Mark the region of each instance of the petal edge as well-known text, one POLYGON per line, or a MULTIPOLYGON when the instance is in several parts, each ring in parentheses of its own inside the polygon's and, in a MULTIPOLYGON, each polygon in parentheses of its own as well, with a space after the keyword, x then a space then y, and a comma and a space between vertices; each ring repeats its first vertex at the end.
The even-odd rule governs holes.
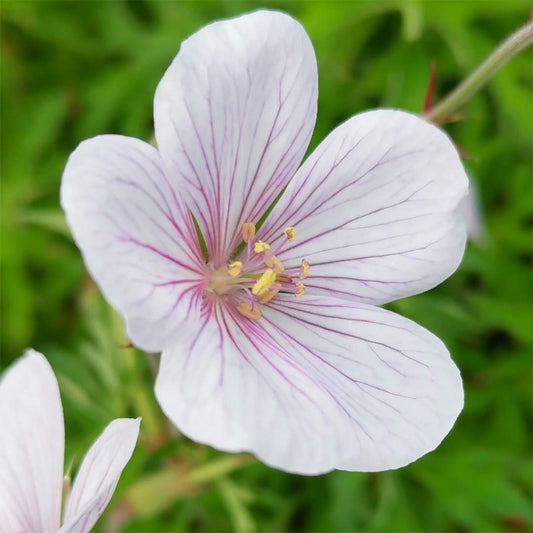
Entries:
POLYGON ((140 418, 136 419, 117 419, 111 422, 89 450, 83 460, 73 484, 71 493, 66 504, 64 516, 64 524, 61 529, 60 533, 88 533, 92 528, 105 509, 114 492, 122 471, 130 459, 135 447, 139 432, 140 418))
POLYGON ((195 440, 225 451, 249 451, 270 466, 294 473, 313 475, 340 469, 356 471, 378 471, 402 467, 434 449, 451 429, 463 405, 463 391, 459 373, 442 342, 426 330, 406 319, 383 309, 339 299, 322 297, 299 299, 278 296, 262 308, 263 316, 258 322, 245 321, 223 309, 218 310, 217 319, 188 328, 180 343, 163 352, 156 384, 156 396, 164 412, 184 434, 195 440))

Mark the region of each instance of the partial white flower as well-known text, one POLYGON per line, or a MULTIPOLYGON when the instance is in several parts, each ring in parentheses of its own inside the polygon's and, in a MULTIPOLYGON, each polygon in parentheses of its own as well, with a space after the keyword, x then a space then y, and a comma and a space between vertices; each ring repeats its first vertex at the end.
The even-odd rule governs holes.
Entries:
POLYGON ((61 527, 61 511, 63 482, 64 436, 63 412, 56 378, 46 358, 39 352, 28 350, 23 357, 6 370, 0 382, 0 533, 85 533, 90 531, 106 507, 114 491, 123 469, 132 455, 138 436, 140 419, 117 419, 110 423, 85 456, 75 479, 70 495, 67 499, 61 527))
POLYGON ((251 451, 267 464, 292 472, 314 474, 336 469, 374 471, 401 467, 437 447, 454 423, 464 403, 460 375, 443 343, 417 324, 376 306, 430 289, 448 277, 462 260, 466 236, 463 217, 457 209, 467 190, 467 179, 454 146, 442 131, 419 117, 399 111, 379 110, 356 115, 334 130, 298 169, 315 125, 318 89, 316 61, 311 43, 300 23, 280 12, 263 11, 209 25, 187 39, 157 88, 153 107, 158 150, 140 140, 110 134, 84 141, 70 157, 62 180, 61 203, 88 268, 110 302, 123 314, 131 340, 147 351, 163 351, 155 392, 166 415, 189 437, 227 451, 251 451))

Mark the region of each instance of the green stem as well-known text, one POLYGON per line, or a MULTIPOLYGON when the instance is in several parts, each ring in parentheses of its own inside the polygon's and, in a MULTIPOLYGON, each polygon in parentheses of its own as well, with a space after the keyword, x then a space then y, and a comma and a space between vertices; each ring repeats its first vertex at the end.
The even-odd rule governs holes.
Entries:
POLYGON ((431 110, 424 115, 427 120, 437 124, 442 123, 450 116, 464 103, 471 97, 487 82, 495 75, 495 73, 519 53, 533 44, 533 21, 530 21, 508 37, 481 65, 441 102, 431 110))

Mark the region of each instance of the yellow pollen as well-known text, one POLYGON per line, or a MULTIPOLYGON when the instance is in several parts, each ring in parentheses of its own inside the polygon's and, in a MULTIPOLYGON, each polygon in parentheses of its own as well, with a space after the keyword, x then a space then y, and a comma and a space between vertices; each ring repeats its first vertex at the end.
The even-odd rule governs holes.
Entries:
POLYGON ((278 274, 282 273, 284 271, 284 267, 280 260, 274 255, 267 252, 263 256, 266 266, 272 269, 278 274))
POLYGON ((236 261, 228 265, 227 270, 228 274, 233 277, 236 277, 241 273, 242 269, 242 262, 238 261, 236 261))
POLYGON ((294 293, 296 297, 302 296, 305 294, 306 290, 306 289, 303 283, 299 282, 297 282, 295 286, 295 291, 294 293))
POLYGON ((276 281, 276 273, 271 269, 267 269, 257 281, 254 285, 252 289, 252 294, 256 295, 260 294, 269 289, 276 281))
POLYGON ((242 233, 244 242, 250 242, 254 240, 256 231, 255 225, 251 222, 247 222, 243 224, 242 233))
POLYGON ((288 241, 291 242, 295 241, 296 237, 296 231, 294 227, 287 227, 284 231, 284 233, 288 241))
POLYGON ((271 300, 273 298, 279 293, 279 289, 270 289, 261 293, 258 297, 258 299, 259 303, 264 304, 271 300))
POLYGON ((304 258, 302 262, 300 270, 299 277, 302 280, 308 277, 310 265, 309 264, 304 258))
POLYGON ((267 243, 260 240, 259 240, 255 243, 254 247, 254 251, 257 253, 260 253, 270 249, 270 245, 267 243))
POLYGON ((237 309, 240 314, 252 320, 259 320, 262 315, 261 311, 250 303, 246 302, 242 302, 238 304, 237 309))

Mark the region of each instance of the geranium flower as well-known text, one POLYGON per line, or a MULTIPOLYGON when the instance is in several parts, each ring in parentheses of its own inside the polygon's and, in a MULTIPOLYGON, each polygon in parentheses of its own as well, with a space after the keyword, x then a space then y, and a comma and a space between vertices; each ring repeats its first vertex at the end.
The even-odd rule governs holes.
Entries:
POLYGON ((379 110, 356 115, 334 130, 297 170, 309 142, 315 122, 317 99, 317 66, 311 42, 300 24, 282 12, 260 11, 231 20, 213 23, 187 39, 157 88, 154 102, 157 149, 139 140, 112 134, 83 141, 70 157, 63 176, 61 199, 68 221, 91 274, 112 304, 123 314, 131 340, 145 351, 163 351, 155 391, 164 412, 186 436, 225 451, 251 451, 267 464, 292 472, 314 474, 336 469, 374 471, 401 467, 435 448, 453 425, 464 401, 460 376, 443 343, 419 325, 376 306, 430 289, 452 274, 461 260, 465 242, 464 222, 457 209, 467 190, 467 179, 453 144, 441 130, 418 117, 400 111, 379 110))
POLYGON ((122 471, 132 455, 139 432, 139 419, 117 419, 110 423, 87 453, 79 469, 70 493, 65 502, 62 528, 60 524, 63 484, 64 438, 63 412, 56 378, 48 362, 42 354, 29 349, 24 356, 7 369, 0 382, 0 510, 0 533, 52 533, 58 531, 62 533, 86 533, 90 531, 106 507, 114 491, 122 471))

